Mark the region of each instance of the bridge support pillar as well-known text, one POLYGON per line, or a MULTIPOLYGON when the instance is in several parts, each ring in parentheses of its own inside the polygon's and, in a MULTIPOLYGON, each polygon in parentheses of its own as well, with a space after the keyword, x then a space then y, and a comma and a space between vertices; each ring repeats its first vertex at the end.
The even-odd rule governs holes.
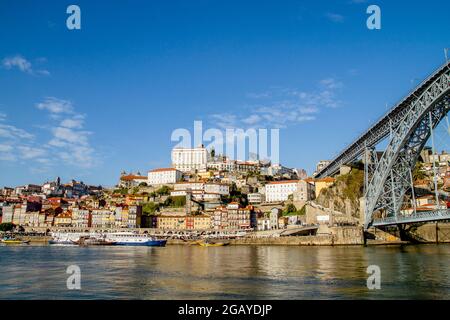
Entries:
POLYGON ((435 228, 436 226, 435 231, 436 235, 435 236, 436 244, 440 243, 439 242, 439 229, 438 222, 436 222, 435 228))
POLYGON ((397 225, 397 226, 399 230, 399 234, 401 242, 402 241, 408 241, 410 240, 406 230, 405 229, 403 225, 397 225))

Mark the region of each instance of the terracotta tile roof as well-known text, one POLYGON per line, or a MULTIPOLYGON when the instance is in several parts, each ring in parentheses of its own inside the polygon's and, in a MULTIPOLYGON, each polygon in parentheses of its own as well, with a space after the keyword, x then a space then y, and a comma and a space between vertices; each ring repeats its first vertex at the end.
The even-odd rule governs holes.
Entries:
POLYGON ((146 179, 148 178, 144 176, 132 175, 124 175, 126 176, 122 176, 121 175, 120 180, 125 181, 131 181, 137 179, 146 179))

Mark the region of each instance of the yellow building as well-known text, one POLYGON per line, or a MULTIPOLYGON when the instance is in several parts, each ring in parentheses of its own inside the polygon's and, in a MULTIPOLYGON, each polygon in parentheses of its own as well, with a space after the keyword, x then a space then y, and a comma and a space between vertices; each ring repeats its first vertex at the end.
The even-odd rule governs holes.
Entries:
POLYGON ((327 178, 317 179, 314 181, 315 187, 315 197, 317 198, 322 190, 328 188, 334 184, 335 182, 335 178, 329 177, 325 177, 327 178))
POLYGON ((72 222, 72 213, 68 211, 69 212, 61 213, 57 216, 54 219, 54 225, 57 226, 62 227, 66 227, 71 226, 72 222))
POLYGON ((199 215, 191 216, 186 217, 186 229, 203 230, 213 229, 212 228, 212 223, 211 216, 202 214, 203 215, 199 215))
POLYGON ((208 179, 212 177, 213 176, 213 172, 209 171, 204 171, 206 172, 198 172, 197 175, 199 177, 202 179, 208 179))
POLYGON ((129 211, 128 207, 122 207, 121 214, 121 227, 126 227, 128 223, 129 211))
POLYGON ((166 215, 164 216, 158 216, 157 219, 157 228, 161 229, 182 230, 186 229, 186 216, 178 215, 166 215))

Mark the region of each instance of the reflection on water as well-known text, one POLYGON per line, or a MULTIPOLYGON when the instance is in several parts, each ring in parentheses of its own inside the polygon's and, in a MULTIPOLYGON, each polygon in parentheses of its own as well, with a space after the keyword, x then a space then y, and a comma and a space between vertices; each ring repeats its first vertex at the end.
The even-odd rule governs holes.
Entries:
POLYGON ((222 299, 350 299, 355 298, 372 299, 376 298, 419 299, 450 299, 450 245, 422 245, 421 246, 369 247, 303 247, 257 246, 202 247, 192 246, 168 246, 164 248, 140 247, 89 247, 25 246, 0 246, 0 299, 222 299), (73 263, 81 268, 81 291, 66 290, 66 268, 73 263), (368 290, 366 286, 366 268, 370 265, 378 265, 381 269, 381 290, 368 290))

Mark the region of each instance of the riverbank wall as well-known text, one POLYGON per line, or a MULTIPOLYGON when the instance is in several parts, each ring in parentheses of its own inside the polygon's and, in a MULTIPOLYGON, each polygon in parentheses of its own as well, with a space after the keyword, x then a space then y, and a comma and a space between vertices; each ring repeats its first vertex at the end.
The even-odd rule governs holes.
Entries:
POLYGON ((380 228, 369 228, 367 235, 370 242, 393 243, 397 242, 416 243, 450 243, 450 223, 444 222, 437 222, 433 223, 427 223, 420 225, 413 225, 407 226, 401 234, 400 230, 396 227, 380 228))
POLYGON ((230 245, 277 245, 300 246, 326 246, 349 245, 364 245, 364 236, 362 227, 350 226, 344 227, 332 227, 328 228, 328 233, 306 236, 269 237, 248 237, 230 240, 230 245))

